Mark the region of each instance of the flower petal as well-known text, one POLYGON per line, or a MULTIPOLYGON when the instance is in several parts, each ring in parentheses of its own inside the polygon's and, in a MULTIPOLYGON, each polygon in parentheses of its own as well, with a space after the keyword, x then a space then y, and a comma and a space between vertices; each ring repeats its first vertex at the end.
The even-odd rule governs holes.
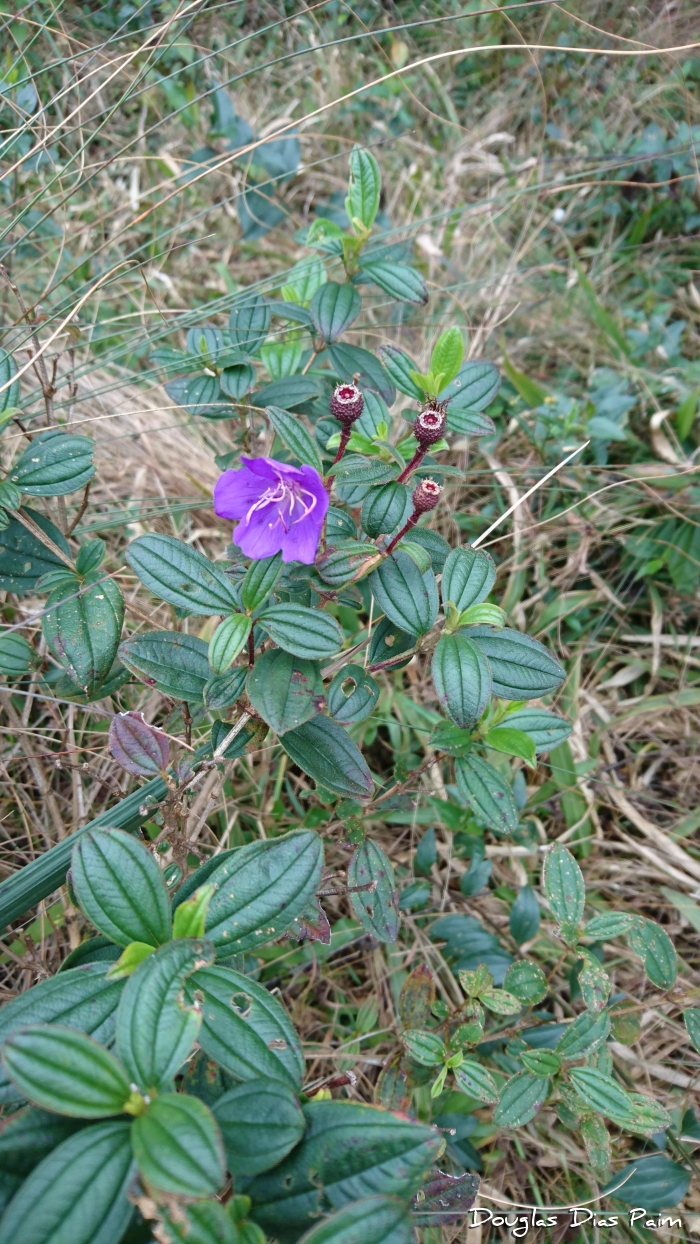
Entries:
POLYGON ((279 520, 278 507, 272 503, 252 514, 249 519, 244 519, 235 526, 232 535, 232 540, 241 549, 245 556, 257 560, 272 556, 281 549, 285 530, 279 520))
POLYGON ((265 482, 245 466, 236 470, 230 469, 225 471, 216 482, 213 495, 215 513, 222 518, 237 520, 244 518, 249 509, 259 498, 265 490, 265 482))

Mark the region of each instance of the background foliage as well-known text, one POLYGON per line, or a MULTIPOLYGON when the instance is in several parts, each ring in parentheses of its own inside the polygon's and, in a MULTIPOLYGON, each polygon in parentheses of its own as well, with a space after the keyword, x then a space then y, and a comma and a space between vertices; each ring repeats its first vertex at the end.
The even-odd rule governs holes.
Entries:
MULTIPOLYGON (((0 364, 4 529, 0 534, 2 762, 5 785, 1 885, 3 995, 10 1009, 98 931, 113 943, 178 947, 202 937, 202 923, 172 929, 165 899, 159 935, 116 937, 78 882, 64 886, 71 832, 91 822, 142 830, 170 886, 214 855, 302 833, 325 849, 322 904, 331 927, 293 928, 302 937, 242 945, 235 967, 253 988, 278 989, 300 1037, 305 1091, 328 1136, 336 1101, 409 1103, 421 1129, 436 1121, 449 1145, 440 1169, 480 1173, 482 1198, 557 1207, 583 1203, 637 1167, 616 1205, 680 1206, 679 1240, 697 1231, 695 1079, 700 866, 697 762, 698 424, 698 82, 694 6, 511 4, 220 5, 204 3, 31 5, 3 12, 1 298, 4 351, 0 364), (534 636, 564 665, 567 680, 545 706, 573 722, 569 737, 544 740, 536 759, 518 739, 490 738, 477 753, 513 786, 513 833, 498 839, 474 813, 445 737, 434 736, 446 706, 427 654, 374 675, 379 690, 367 716, 350 717, 337 686, 339 732, 362 750, 375 782, 374 800, 318 782, 299 752, 245 724, 238 757, 204 771, 186 800, 157 776, 170 763, 179 789, 191 780, 186 748, 152 733, 150 759, 125 764, 106 736, 115 711, 132 711, 193 748, 222 742, 240 686, 211 688, 207 646, 227 607, 159 596, 127 548, 163 536, 218 566, 223 595, 238 581, 226 524, 212 514, 211 487, 243 451, 312 461, 285 442, 284 410, 292 410, 326 464, 334 451, 323 356, 347 379, 370 351, 379 389, 405 352, 425 374, 440 333, 459 327, 468 358, 498 365, 504 382, 485 410, 496 429, 451 426, 440 506, 413 533, 436 532, 452 547, 475 540, 578 445, 590 444, 484 540, 497 570, 491 594, 511 629, 534 636), (611 983, 608 1038, 597 1065, 575 1070, 592 1106, 582 1119, 567 1096, 534 1113, 504 1104, 503 1085, 523 1074, 541 1085, 559 1070, 549 1051, 601 995, 601 964, 611 983), (366 249, 333 238, 347 228, 348 156, 357 144, 376 158, 384 185, 366 249), (486 1021, 478 1082, 457 1065, 431 1098, 453 1007, 486 1021), (143 634, 175 631, 188 658, 170 685, 146 686, 112 664, 121 635, 124 669, 149 677, 143 634), (525 1050, 499 997, 526 999, 548 1040, 525 1050), (611 1107, 610 1087, 583 1083, 590 1069, 619 1085, 610 1156, 597 1120, 611 1107), (322 305, 323 278, 340 282, 364 266, 347 307, 322 305), (576 908, 557 907, 555 861, 565 859, 576 908), (635 1130, 628 1102, 637 1095, 660 1111, 635 1130), (387 861, 386 907, 362 898, 387 861), (17 520, 18 490, 50 548, 17 520), (195 681, 199 710, 183 708, 183 672, 195 681), (573 950, 584 890, 590 938, 573 950), (259 326, 245 311, 256 295, 272 305, 259 326), (37 859, 43 880, 34 890, 19 870, 37 859), (79 574, 82 614, 66 620, 79 574), (58 452, 47 422, 70 434, 58 452), (497 985, 469 976, 485 963, 497 985), (66 629, 82 640, 66 655, 66 629)), ((362 672, 370 624, 373 664, 399 654, 371 618, 366 591, 325 606, 362 672)), ((137 1148, 137 1120, 100 1121, 92 1158, 119 1190, 137 1148)), ((386 419, 377 399, 368 401, 360 433, 400 447, 418 405, 408 383, 386 419)), ((227 1219, 205 1229, 275 1236, 281 1225, 234 1197, 227 1219)), ((8 1202, 30 1170, 15 1130, 0 1135, 2 1183, 8 1202)), ((386 1239, 402 1238, 404 1208, 391 1202, 363 1210, 386 1239)), ((412 1210, 426 1244, 463 1234, 463 1219, 430 1227, 412 1210)), ((289 1073, 288 1134, 296 1138, 299 1069, 289 1073)), ((46 1144, 86 1145, 65 1118, 46 1144)), ((616 1239, 659 1238, 621 1220, 616 1239)), ((212 1151, 198 1197, 217 1191, 212 1151)), ((433 571, 443 545, 423 537, 433 571)), ((372 539, 382 532, 378 515, 362 519, 372 539)), ((499 1239, 503 1229, 484 1223, 481 1240, 499 1239)), ((190 1081, 184 1101, 205 1095, 190 1081)), ((0 1230, 17 1237, 12 1213, 0 1230)))

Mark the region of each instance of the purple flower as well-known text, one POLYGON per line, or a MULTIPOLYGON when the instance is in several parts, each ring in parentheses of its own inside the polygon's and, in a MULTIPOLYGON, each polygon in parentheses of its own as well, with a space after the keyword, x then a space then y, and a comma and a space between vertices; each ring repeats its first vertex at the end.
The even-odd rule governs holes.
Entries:
POLYGON ((214 489, 214 509, 218 516, 237 521, 231 537, 246 556, 255 559, 263 559, 282 551, 283 562, 298 561, 308 565, 314 562, 329 501, 320 474, 308 464, 297 467, 265 457, 253 459, 241 455, 242 468, 226 470, 219 478, 214 489))

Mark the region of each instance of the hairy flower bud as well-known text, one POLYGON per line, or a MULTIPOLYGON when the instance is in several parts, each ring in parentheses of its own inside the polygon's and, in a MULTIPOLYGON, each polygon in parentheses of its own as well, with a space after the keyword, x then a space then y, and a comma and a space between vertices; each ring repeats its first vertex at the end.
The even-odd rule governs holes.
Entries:
POLYGON ((443 437, 446 425, 446 413, 443 407, 437 405, 428 407, 419 413, 414 423, 413 428, 414 435, 420 446, 424 448, 433 445, 443 437))
POLYGON ((349 424, 357 420, 362 413, 364 406, 364 397, 358 386, 353 383, 344 383, 337 385, 330 400, 330 411, 343 424, 349 424))
POLYGON ((415 513, 421 514, 430 511, 435 508, 439 499, 442 489, 441 485, 432 479, 428 477, 421 480, 413 491, 412 498, 415 513))

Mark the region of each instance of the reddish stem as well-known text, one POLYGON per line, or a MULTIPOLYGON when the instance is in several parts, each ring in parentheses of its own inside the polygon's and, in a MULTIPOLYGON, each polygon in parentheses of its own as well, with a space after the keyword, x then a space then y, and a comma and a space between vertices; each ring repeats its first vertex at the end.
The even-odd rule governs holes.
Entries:
POLYGON ((419 445, 413 457, 400 474, 397 482, 402 483, 406 480, 413 471, 418 467, 426 453, 428 447, 419 445))
MULTIPOLYGON (((352 425, 347 424, 342 427, 339 446, 335 457, 332 464, 333 467, 340 461, 344 454, 352 433, 352 425)), ((331 473, 327 478, 325 486, 328 493, 330 492, 335 475, 331 473)))
POLYGON ((249 667, 253 667, 255 659, 254 630, 253 625, 248 636, 248 661, 249 667))
POLYGON ((417 522, 422 511, 415 509, 403 527, 390 542, 384 551, 387 555, 391 553, 397 544, 417 522))

